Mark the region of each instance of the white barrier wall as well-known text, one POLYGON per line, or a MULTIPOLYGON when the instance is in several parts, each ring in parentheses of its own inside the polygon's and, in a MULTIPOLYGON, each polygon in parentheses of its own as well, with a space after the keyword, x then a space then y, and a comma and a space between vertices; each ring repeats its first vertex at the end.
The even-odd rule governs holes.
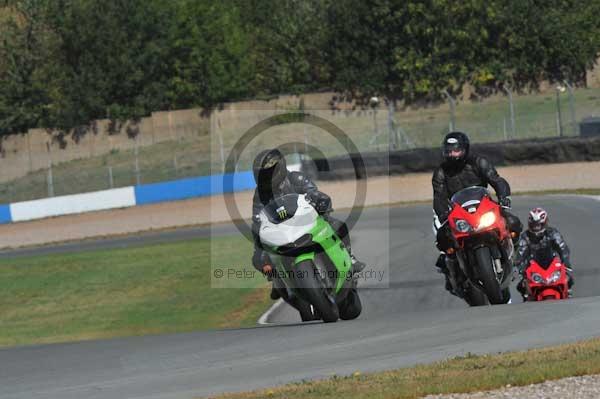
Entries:
POLYGON ((125 187, 116 189, 80 194, 35 200, 16 203, 10 205, 10 210, 13 222, 30 220, 56 216, 102 210, 135 206, 136 202, 134 188, 132 187, 125 187))

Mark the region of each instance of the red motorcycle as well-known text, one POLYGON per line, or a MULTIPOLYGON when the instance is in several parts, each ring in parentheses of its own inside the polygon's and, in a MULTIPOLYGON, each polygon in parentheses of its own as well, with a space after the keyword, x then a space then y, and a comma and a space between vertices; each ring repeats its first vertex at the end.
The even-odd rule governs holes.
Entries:
POLYGON ((568 279, 565 266, 558 255, 550 248, 545 248, 536 252, 532 258, 529 265, 525 270, 525 282, 526 301, 532 301, 557 300, 568 298, 568 279))
POLYGON ((507 303, 510 298, 509 285, 512 279, 512 263, 511 258, 514 250, 511 233, 504 218, 501 214, 501 206, 493 200, 488 190, 482 187, 470 187, 457 192, 451 199, 451 211, 448 220, 456 246, 450 250, 449 254, 456 253, 458 261, 458 267, 449 267, 450 280, 455 291, 464 298, 469 305, 476 306, 507 303))

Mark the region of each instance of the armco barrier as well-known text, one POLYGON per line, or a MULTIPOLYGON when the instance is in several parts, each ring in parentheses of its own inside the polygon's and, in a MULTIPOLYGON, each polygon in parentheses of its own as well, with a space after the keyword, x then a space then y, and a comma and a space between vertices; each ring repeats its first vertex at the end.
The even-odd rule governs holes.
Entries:
POLYGON ((21 202, 8 205, 0 205, 0 224, 38 219, 56 216, 127 207, 206 196, 249 190, 255 187, 253 175, 251 171, 232 174, 218 175, 184 179, 152 184, 64 196, 21 202))
MULTIPOLYGON (((592 161, 600 161, 600 138, 581 138, 546 139, 528 140, 508 142, 475 144, 471 146, 472 152, 487 158, 497 166, 558 163, 592 161)), ((393 175, 423 172, 431 172, 441 163, 441 154, 439 148, 426 148, 403 151, 398 151, 360 154, 364 163, 367 176, 393 175)), ((311 173, 321 180, 337 180, 361 178, 366 176, 358 176, 351 159, 347 156, 330 158, 325 160, 321 159, 305 162, 304 169, 310 171, 317 170, 311 173)))
POLYGON ((135 205, 135 200, 133 187, 125 187, 116 189, 72 195, 49 198, 10 204, 10 209, 11 219, 13 222, 30 220, 63 215, 110 209, 127 207, 135 205))
POLYGON ((135 191, 136 205, 140 205, 198 197, 216 195, 231 192, 249 190, 255 187, 254 177, 251 171, 239 172, 234 174, 216 175, 184 179, 173 181, 136 186, 135 191))

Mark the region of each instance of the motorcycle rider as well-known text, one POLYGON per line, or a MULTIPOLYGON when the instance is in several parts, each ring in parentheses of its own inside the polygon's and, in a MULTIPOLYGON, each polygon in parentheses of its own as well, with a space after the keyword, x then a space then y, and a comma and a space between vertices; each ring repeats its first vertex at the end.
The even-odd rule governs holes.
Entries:
POLYGON ((480 186, 486 188, 490 185, 494 188, 499 203, 502 207, 502 215, 506 220, 515 244, 524 227, 518 218, 509 211, 511 204, 511 190, 507 181, 499 175, 492 163, 484 157, 470 154, 470 142, 468 136, 462 132, 455 131, 446 135, 442 144, 443 163, 434 171, 432 181, 433 190, 434 230, 436 234, 436 244, 441 253, 436 263, 439 272, 444 273, 446 277, 446 289, 454 295, 460 295, 453 291, 449 278, 448 267, 450 263, 456 263, 457 259, 455 253, 448 253, 453 246, 452 234, 447 219, 450 212, 450 199, 454 194, 463 189, 474 186, 480 186))
MULTIPOLYGON (((257 186, 253 198, 253 220, 252 229, 254 240, 254 253, 252 258, 253 266, 271 280, 274 272, 268 253, 261 246, 259 235, 260 221, 259 214, 268 203, 276 197, 287 194, 306 194, 308 200, 315 208, 319 214, 325 217, 332 227, 338 234, 351 255, 353 275, 359 272, 366 267, 364 263, 357 260, 351 252, 349 232, 346 224, 330 216, 332 209, 330 196, 317 190, 317 186, 305 175, 299 172, 288 172, 283 154, 277 148, 261 151, 256 157, 253 164, 254 177, 257 186)), ((278 282, 274 281, 270 297, 274 300, 280 298, 281 294, 276 287, 278 282)))
POLYGON ((528 217, 528 229, 520 238, 515 256, 514 263, 521 277, 521 281, 517 284, 517 289, 522 295, 524 300, 526 299, 525 284, 525 273, 533 257, 536 252, 549 246, 558 254, 567 271, 569 294, 570 296, 572 292, 573 280, 570 256, 570 250, 561 233, 555 228, 548 225, 548 212, 542 208, 537 207, 531 210, 528 217))

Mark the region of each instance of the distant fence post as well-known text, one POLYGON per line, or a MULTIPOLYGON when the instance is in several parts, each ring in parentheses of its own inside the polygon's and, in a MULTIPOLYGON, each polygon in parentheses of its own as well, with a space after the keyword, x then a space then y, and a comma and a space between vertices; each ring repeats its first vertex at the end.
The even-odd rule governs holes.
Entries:
POLYGON ((214 109, 212 110, 211 111, 211 130, 212 132, 216 132, 218 137, 219 142, 220 156, 222 168, 222 171, 224 174, 225 170, 225 155, 223 138, 221 133, 221 129, 217 129, 216 116, 216 110, 214 109))
POLYGON ((450 108, 450 117, 449 130, 451 131, 455 131, 456 127, 455 110, 455 100, 450 94, 447 90, 443 90, 443 94, 445 95, 449 102, 450 108))
POLYGON ((114 188, 113 172, 112 167, 113 166, 108 166, 108 170, 109 184, 110 189, 114 188))
POLYGON ((563 135, 562 116, 561 108, 560 95, 561 91, 564 91, 565 89, 562 85, 557 85, 555 89, 556 95, 557 118, 557 132, 560 137, 564 136, 563 135))
POLYGON ((137 135, 136 135, 134 148, 135 160, 135 169, 136 185, 141 185, 140 172, 139 164, 138 147, 138 142, 137 135))
POLYGON ((304 153, 307 154, 308 152, 308 143, 309 143, 307 127, 305 123, 303 126, 304 134, 304 145, 305 143, 304 149, 304 153))
POLYGON ((398 136, 394 126, 394 119, 395 109, 394 102, 390 99, 388 102, 388 119, 387 117, 389 142, 390 149, 394 150, 398 149, 399 145, 398 141, 398 136))
POLYGON ((513 98, 512 91, 510 87, 511 86, 505 86, 503 87, 508 96, 509 100, 510 123, 511 125, 511 134, 510 138, 515 140, 516 136, 516 125, 515 114, 513 98))
POLYGON ((29 168, 29 172, 32 172, 33 170, 32 150, 31 149, 31 129, 29 129, 26 134, 27 138, 28 154, 29 168))
POLYGON ((48 155, 48 162, 47 183, 47 189, 48 197, 53 197, 55 194, 53 178, 52 165, 51 144, 51 142, 46 142, 47 151, 48 155))
POLYGON ((52 165, 51 160, 49 163, 47 177, 47 187, 48 197, 54 197, 54 189, 53 176, 52 165))
MULTIPOLYGON (((369 100, 369 106, 370 106, 373 113, 373 137, 370 141, 376 142, 378 135, 379 137, 379 132, 377 120, 377 112, 379 104, 379 98, 375 96, 369 100)), ((377 146, 377 150, 379 150, 378 148, 377 146)))
POLYGON ((570 113, 572 128, 573 135, 577 136, 578 134, 578 129, 576 120, 575 107, 574 101, 573 86, 566 80, 563 81, 568 91, 569 99, 569 103, 570 113))

